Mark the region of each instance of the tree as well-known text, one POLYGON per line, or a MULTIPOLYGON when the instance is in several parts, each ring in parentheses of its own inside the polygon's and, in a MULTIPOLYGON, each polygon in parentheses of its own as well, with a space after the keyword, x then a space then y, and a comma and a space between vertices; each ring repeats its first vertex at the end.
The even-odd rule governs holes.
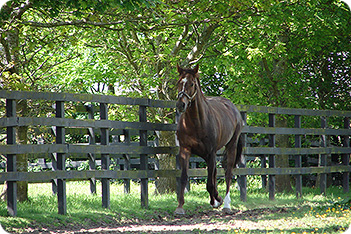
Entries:
MULTIPOLYGON (((78 92, 113 92, 118 88, 118 93, 130 96, 171 100, 175 99, 176 65, 189 66, 199 63, 204 87, 209 94, 222 94, 231 99, 234 103, 288 107, 322 108, 321 103, 328 107, 335 103, 334 108, 349 108, 349 96, 343 94, 349 92, 348 80, 350 44, 350 13, 346 5, 339 1, 298 2, 294 1, 193 1, 151 1, 145 0, 120 2, 111 0, 93 1, 66 1, 32 0, 28 1, 14 0, 7 3, 1 10, 1 44, 0 48, 4 58, 1 62, 1 88, 8 89, 78 92), (325 85, 322 93, 321 84, 326 84, 324 74, 329 74, 328 82, 331 86, 325 85), (329 103, 328 94, 338 92, 329 103), (109 88, 96 90, 98 84, 109 88), (319 71, 324 63, 323 75, 319 71), (325 101, 319 101, 322 95, 325 101)), ((157 112, 153 110, 153 115, 161 121, 173 122, 169 112, 157 112)), ((161 134, 162 145, 174 144, 174 135, 161 134)), ((174 165, 174 156, 159 155, 165 162, 163 166, 174 165)), ((283 117, 281 125, 287 124, 283 117)))
MULTIPOLYGON (((121 22, 113 28, 94 28, 90 30, 103 36, 97 37, 91 37, 79 42, 83 51, 93 52, 95 60, 98 60, 100 65, 106 67, 106 71, 114 71, 108 76, 113 85, 116 81, 120 88, 128 91, 129 96, 133 95, 161 99, 172 100, 176 98, 175 87, 176 78, 174 66, 179 60, 182 66, 189 66, 197 62, 204 57, 209 48, 225 43, 226 37, 216 31, 223 32, 222 23, 226 20, 236 16, 241 11, 232 4, 214 2, 210 4, 202 2, 166 2, 150 7, 142 4, 130 11, 115 11, 113 15, 109 14, 109 21, 121 22)), ((161 169, 175 169, 175 157, 167 155, 158 155, 161 169)), ((97 64, 85 64, 83 72, 75 73, 75 81, 82 80, 89 75, 93 74, 97 64)), ((162 132, 160 141, 161 145, 174 145, 174 134, 162 132)), ((166 181, 164 186, 159 182, 158 192, 175 191, 175 178, 170 182, 166 181)), ((175 117, 169 118, 169 112, 156 112, 155 115, 164 122, 173 122, 175 117)), ((94 14, 95 20, 102 21, 104 16, 94 14)), ((212 56, 216 56, 222 52, 216 50, 212 56)), ((77 59, 75 64, 81 65, 81 59, 77 59)), ((73 70, 78 71, 77 66, 72 66, 73 70)), ((108 81, 103 78, 102 82, 108 81)), ((94 82, 98 81, 93 78, 94 82)))
MULTIPOLYGON (((175 98, 174 89, 175 81, 169 65, 183 59, 182 66, 198 61, 214 40, 210 40, 213 33, 223 19, 222 10, 227 10, 227 3, 214 3, 209 5, 201 2, 188 3, 184 2, 160 2, 136 1, 128 1, 119 4, 112 1, 97 2, 93 1, 25 1, 15 0, 7 3, 1 8, 1 47, 5 58, 2 62, 1 66, 2 88, 13 90, 78 91, 87 92, 93 83, 106 83, 109 88, 117 81, 121 86, 126 80, 129 84, 127 88, 138 91, 140 96, 147 95, 163 99, 171 99, 175 98), (77 70, 78 67, 73 65, 81 55, 94 58, 100 62, 96 64, 89 64, 87 71, 77 70), (68 64, 74 71, 74 79, 67 77, 66 68, 68 64), (96 75, 89 79, 88 85, 75 85, 86 83, 87 73, 96 75), (214 14, 203 14, 202 11, 210 11, 214 14), (152 88, 157 89, 156 93, 149 92, 152 88), (96 37, 94 33, 100 33, 101 37, 96 37), (82 87, 81 91, 75 88, 82 87)), ((19 128, 20 132, 16 135, 23 137, 18 142, 27 143, 27 128, 19 128)), ((23 102, 18 107, 22 115, 27 115, 28 104, 23 102)), ((229 11, 223 17, 229 17, 237 13, 229 11)), ((165 143, 168 144, 170 136, 165 136, 165 143)), ((167 113, 157 113, 162 119, 167 113)), ((22 161, 26 162, 28 158, 24 157, 22 161)))
MULTIPOLYGON (((21 1, 14 0, 6 3, 1 7, 0 16, 1 35, 0 38, 0 49, 1 57, 0 64, 1 88, 11 90, 23 90, 40 91, 38 90, 53 91, 58 90, 54 82, 47 83, 48 78, 55 80, 55 67, 72 59, 78 56, 72 47, 75 42, 75 38, 69 34, 67 36, 67 31, 74 32, 71 28, 54 31, 46 24, 39 21, 45 21, 44 17, 49 14, 52 19, 61 11, 75 7, 84 8, 85 2, 55 1, 57 2, 45 1, 21 1), (38 23, 36 27, 27 26, 32 23, 34 24, 38 23), (66 9, 61 7, 66 5, 66 9)), ((17 142, 20 144, 27 144, 28 138, 28 127, 19 127, 17 130, 17 142)), ((29 104, 25 101, 17 102, 17 108, 19 115, 24 117, 31 114, 29 104)), ((28 199, 26 182, 18 182, 18 198, 20 202, 28 199)), ((27 165, 28 159, 27 155, 17 155, 17 171, 27 171, 27 165)), ((70 24, 80 24, 82 21, 77 20, 77 14, 71 14, 74 19, 70 24)), ((97 5, 93 5, 97 9, 102 6, 97 5)))
MULTIPOLYGON (((346 105, 342 100, 349 99, 350 88, 348 78, 349 66, 341 61, 349 61, 350 42, 351 38, 350 24, 346 23, 350 20, 350 12, 346 5, 338 1, 324 1, 317 3, 295 2, 286 1, 275 3, 266 8, 262 5, 257 9, 259 14, 254 17, 243 18, 245 25, 238 28, 237 33, 233 34, 233 40, 238 45, 230 57, 238 57, 228 71, 228 88, 224 93, 237 103, 287 107, 317 108, 321 109, 330 108, 334 109, 338 106, 342 109, 350 109, 349 101, 346 105), (333 105, 325 106, 326 100, 330 101, 333 105), (338 64, 342 64, 337 70, 338 64)), ((278 190, 290 189, 290 182, 288 177, 284 178, 277 177, 277 186, 278 190)), ((278 116, 277 127, 287 127, 287 119, 278 116)), ((282 160, 277 162, 277 166, 288 167, 288 157, 278 157, 282 160)), ((281 137, 277 139, 277 146, 287 146, 288 138, 281 137)))

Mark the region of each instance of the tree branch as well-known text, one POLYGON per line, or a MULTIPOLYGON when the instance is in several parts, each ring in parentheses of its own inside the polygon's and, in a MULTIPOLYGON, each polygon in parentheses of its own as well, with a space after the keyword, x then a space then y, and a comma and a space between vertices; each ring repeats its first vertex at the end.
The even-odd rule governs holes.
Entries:
MULTIPOLYGON (((122 25, 126 22, 122 21, 108 22, 99 22, 89 21, 85 19, 81 20, 77 20, 67 21, 58 22, 46 23, 31 21, 22 21, 21 24, 34 27, 40 27, 47 28, 56 27, 73 25, 76 26, 82 26, 87 25, 104 27, 105 26, 118 25, 122 25)), ((123 30, 121 29, 112 29, 115 30, 123 30)), ((109 28, 107 29, 111 29, 113 28, 109 28)))
POLYGON ((123 52, 124 56, 126 56, 126 57, 128 61, 132 66, 137 74, 139 74, 139 69, 137 64, 133 61, 133 57, 132 53, 129 48, 127 40, 122 30, 120 33, 120 35, 122 40, 119 41, 120 47, 123 52))
MULTIPOLYGON (((201 35, 199 35, 199 37, 196 43, 188 54, 186 59, 182 62, 182 66, 186 66, 197 57, 199 56, 202 51, 206 48, 206 46, 209 42, 209 40, 212 34, 217 27, 219 27, 219 24, 213 24, 208 26, 205 26, 201 35)), ((197 61, 200 59, 195 60, 197 61)))
POLYGON ((189 25, 185 25, 183 31, 183 32, 179 37, 173 48, 172 53, 171 51, 171 56, 175 56, 177 53, 178 55, 178 53, 182 46, 182 41, 187 35, 189 31, 189 25))
MULTIPOLYGON (((48 68, 46 72, 47 72, 53 68, 54 67, 60 64, 64 63, 68 61, 79 57, 81 55, 79 54, 74 56, 69 56, 69 57, 61 61, 56 62, 48 68)), ((46 73, 42 73, 38 78, 39 80, 42 76, 43 78, 43 75, 46 73)))

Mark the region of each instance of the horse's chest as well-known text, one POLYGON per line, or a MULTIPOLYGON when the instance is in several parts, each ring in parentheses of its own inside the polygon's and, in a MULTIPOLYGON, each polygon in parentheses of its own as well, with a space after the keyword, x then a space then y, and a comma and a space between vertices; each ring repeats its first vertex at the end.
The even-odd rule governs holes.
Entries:
POLYGON ((179 129, 177 132, 177 136, 181 147, 190 148, 191 152, 197 155, 201 156, 209 154, 215 148, 214 143, 215 142, 212 138, 208 132, 204 131, 204 129, 199 129, 195 131, 190 130, 186 129, 179 129))

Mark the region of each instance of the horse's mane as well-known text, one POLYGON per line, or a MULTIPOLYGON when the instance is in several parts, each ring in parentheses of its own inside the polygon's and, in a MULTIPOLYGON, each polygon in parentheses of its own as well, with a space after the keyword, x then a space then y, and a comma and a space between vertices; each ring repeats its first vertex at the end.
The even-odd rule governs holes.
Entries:
POLYGON ((205 98, 204 93, 203 93, 199 77, 199 73, 196 73, 195 77, 196 79, 199 90, 198 91, 202 98, 205 98))

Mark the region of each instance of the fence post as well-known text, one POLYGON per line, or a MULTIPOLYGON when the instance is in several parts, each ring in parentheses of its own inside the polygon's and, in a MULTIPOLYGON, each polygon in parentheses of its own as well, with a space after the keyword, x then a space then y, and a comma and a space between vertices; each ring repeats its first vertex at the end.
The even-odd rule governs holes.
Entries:
MULTIPOLYGON (((247 176, 245 175, 240 175, 242 176, 238 176, 238 182, 240 193, 240 199, 244 202, 248 201, 247 200, 247 176)), ((240 168, 245 168, 246 166, 246 159, 245 154, 244 156, 237 166, 240 168)), ((245 112, 241 112, 241 114, 243 121, 244 125, 246 125, 247 119, 247 113, 245 112)), ((243 147, 246 147, 247 143, 247 134, 242 134, 244 135, 239 137, 243 137, 243 147)))
MULTIPOLYGON (((267 162, 266 155, 259 155, 261 162, 261 168, 266 168, 267 166, 267 162)), ((262 188, 266 188, 267 186, 267 175, 261 175, 261 182, 262 188)), ((265 140, 263 139, 261 139, 259 144, 262 146, 266 145, 265 144, 265 140)))
MULTIPOLYGON (((58 208, 58 213, 64 215, 67 213, 66 189, 66 181, 63 179, 58 179, 57 182, 57 186, 58 208)), ((63 126, 56 126, 56 144, 65 144, 65 127, 63 126)), ((64 118, 64 102, 62 101, 56 101, 56 118, 64 118)), ((57 170, 65 170, 65 154, 63 153, 57 153, 57 170)))
MULTIPOLYGON (((141 181, 141 206, 144 208, 148 208, 148 178, 142 178, 141 181)), ((140 169, 143 170, 148 170, 148 155, 146 154, 140 154, 140 169)), ((147 122, 146 107, 146 106, 139 105, 139 121, 142 122, 147 122)), ((147 130, 141 130, 139 131, 140 139, 140 146, 147 146, 147 130)))
MULTIPOLYGON (((87 156, 88 156, 89 164, 89 170, 95 170, 96 168, 96 163, 95 154, 90 152, 87 156)), ((94 145, 96 144, 95 137, 95 133, 94 128, 88 128, 88 137, 89 145, 94 145)), ((94 119, 94 106, 91 104, 90 104, 86 106, 86 109, 88 113, 88 119, 94 119)), ((96 194, 96 178, 90 178, 90 188, 91 194, 96 194)))
MULTIPOLYGON (((320 190, 321 194, 326 194, 327 180, 327 174, 325 173, 321 173, 320 176, 320 190)), ((327 155, 325 154, 321 154, 319 157, 319 166, 323 167, 327 165, 327 155)), ((327 119, 325 116, 321 116, 321 128, 326 129, 327 127, 327 119)), ((321 135, 321 147, 327 147, 327 142, 326 135, 321 135)))
MULTIPOLYGON (((57 170, 57 153, 53 153, 51 154, 52 164, 52 170, 55 171, 57 170)), ((57 182, 58 184, 57 179, 53 179, 52 182, 52 191, 53 195, 56 195, 57 193, 58 187, 57 182)), ((57 135, 56 130, 56 126, 52 126, 52 132, 55 138, 56 138, 57 135)))
MULTIPOLYGON (((124 170, 130 170, 130 156, 127 154, 123 154, 123 157, 125 161, 124 166, 124 170)), ((129 194, 130 192, 130 179, 124 179, 124 193, 129 194)), ((124 128, 123 132, 125 139, 125 144, 130 145, 130 134, 129 130, 125 129, 124 128)))
MULTIPOLYGON (((300 174, 298 175, 296 175, 296 196, 297 198, 302 197, 302 175, 300 174)), ((295 158, 295 167, 300 168, 302 167, 302 159, 301 155, 296 155, 295 158)), ((295 137, 295 148, 301 148, 301 135, 296 134, 295 137)), ((295 115, 295 128, 301 128, 301 115, 295 115)))
MULTIPOLYGON (((17 185, 16 181, 7 181, 7 206, 8 214, 11 216, 17 216, 17 185)), ((6 116, 10 118, 11 117, 16 117, 16 100, 10 99, 6 99, 6 116)), ((6 166, 7 172, 15 172, 17 171, 16 166, 16 154, 8 154, 6 155, 7 161, 6 166)), ((8 126, 6 132, 7 130, 7 144, 9 145, 16 144, 16 127, 14 126, 8 126)))
MULTIPOLYGON (((106 178, 102 178, 102 207, 105 208, 110 208, 110 179, 106 178)), ((106 154, 102 153, 101 156, 101 166, 102 170, 109 170, 110 163, 110 159, 109 154, 106 154)), ((101 128, 101 145, 109 145, 109 129, 107 128, 101 128)), ((106 103, 100 103, 100 119, 103 120, 108 120, 108 104, 106 103)))
MULTIPOLYGON (((345 172, 341 175, 343 175, 343 189, 344 193, 348 193, 349 191, 349 186, 350 174, 349 172, 345 172)), ((342 157, 342 164, 347 166, 348 165, 349 165, 350 158, 350 154, 343 154, 342 157)), ((343 147, 350 147, 350 142, 349 135, 346 135, 344 136, 343 147)), ((350 119, 349 117, 345 117, 344 120, 344 128, 346 129, 350 129, 350 119)))
MULTIPOLYGON (((275 198, 275 175, 269 175, 268 179, 269 187, 269 198, 270 200, 274 200, 275 198)), ((275 114, 271 114, 270 112, 269 117, 269 127, 275 127, 275 114)), ((275 134, 269 134, 269 147, 275 147, 275 134)), ((269 167, 271 168, 275 168, 275 155, 269 155, 269 167)))

